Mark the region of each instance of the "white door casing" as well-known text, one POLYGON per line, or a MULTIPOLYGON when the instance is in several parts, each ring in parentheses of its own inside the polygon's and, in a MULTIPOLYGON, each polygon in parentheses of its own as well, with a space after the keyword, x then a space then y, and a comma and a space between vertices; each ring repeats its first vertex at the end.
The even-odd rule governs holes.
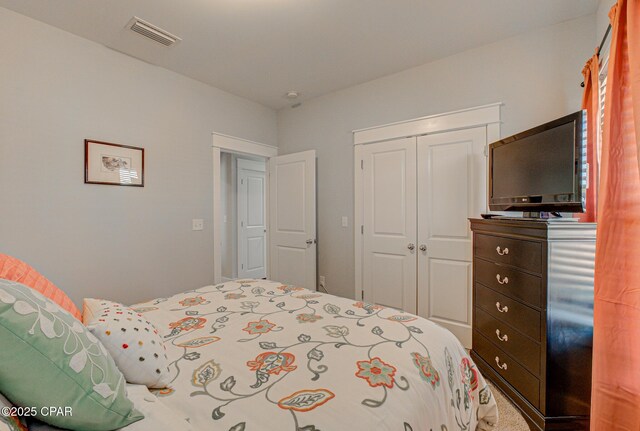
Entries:
POLYGON ((272 279, 316 291, 316 255, 317 251, 316 236, 316 165, 315 150, 273 157, 269 161, 269 221, 270 229, 269 274, 272 279))
POLYGON ((363 300, 416 313, 416 213, 416 138, 406 138, 367 145, 361 149, 362 164, 363 206, 363 259, 362 263, 363 285, 363 300))
POLYGON ((487 143, 486 126, 463 130, 439 133, 418 137, 417 143, 418 227, 418 314, 440 324, 455 334, 465 347, 470 348, 472 336, 472 238, 468 217, 479 217, 486 209, 486 165, 485 148, 487 143))
POLYGON ((267 245, 266 204, 265 198, 266 192, 266 183, 265 162, 261 162, 242 159, 237 159, 237 213, 238 217, 237 224, 238 228, 237 237, 238 248, 237 252, 238 256, 238 278, 245 278, 258 279, 266 277, 266 249, 267 245))

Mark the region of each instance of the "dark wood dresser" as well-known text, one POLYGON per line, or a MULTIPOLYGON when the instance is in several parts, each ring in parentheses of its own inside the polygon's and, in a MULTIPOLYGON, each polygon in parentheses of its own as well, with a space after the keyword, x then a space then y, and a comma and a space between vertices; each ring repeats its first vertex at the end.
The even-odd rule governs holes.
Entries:
POLYGON ((474 292, 472 357, 483 375, 493 382, 521 409, 533 430, 587 430, 589 425, 593 320, 593 281, 596 224, 592 223, 533 221, 499 219, 470 219, 473 234, 473 264, 474 292))

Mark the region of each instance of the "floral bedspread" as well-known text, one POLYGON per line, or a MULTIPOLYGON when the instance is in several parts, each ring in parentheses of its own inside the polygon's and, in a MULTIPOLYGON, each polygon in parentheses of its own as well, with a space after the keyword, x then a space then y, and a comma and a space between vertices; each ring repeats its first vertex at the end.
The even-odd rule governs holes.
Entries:
POLYGON ((316 292, 266 280, 238 280, 132 306, 159 327, 167 346, 173 378, 170 388, 156 391, 156 395, 186 418, 196 430, 308 431, 375 430, 414 431, 491 430, 497 421, 497 409, 492 393, 465 350, 449 331, 425 319, 393 309, 316 292))

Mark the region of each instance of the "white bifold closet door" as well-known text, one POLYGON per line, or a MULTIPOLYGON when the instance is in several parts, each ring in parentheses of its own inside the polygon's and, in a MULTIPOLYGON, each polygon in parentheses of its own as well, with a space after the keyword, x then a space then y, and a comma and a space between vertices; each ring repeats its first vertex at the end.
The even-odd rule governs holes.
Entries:
POLYGON ((419 221, 418 226, 418 314, 438 323, 453 332, 466 348, 471 348, 472 330, 472 239, 468 218, 477 217, 486 210, 486 160, 484 153, 486 142, 486 127, 428 135, 419 137, 417 142, 418 162, 417 176, 419 221))
POLYGON ((472 261, 472 244, 468 218, 479 216, 486 208, 486 127, 475 128, 362 145, 363 236, 362 277, 363 296, 366 301, 399 309, 428 318, 452 331, 466 347, 471 347, 472 261))
POLYGON ((273 157, 269 159, 270 247, 270 278, 280 282, 316 290, 316 166, 315 150, 273 157))
POLYGON ((416 236, 417 232, 416 189, 416 137, 396 140, 366 145, 362 149, 363 163, 363 213, 364 217, 363 248, 363 294, 366 301, 416 313, 416 236))

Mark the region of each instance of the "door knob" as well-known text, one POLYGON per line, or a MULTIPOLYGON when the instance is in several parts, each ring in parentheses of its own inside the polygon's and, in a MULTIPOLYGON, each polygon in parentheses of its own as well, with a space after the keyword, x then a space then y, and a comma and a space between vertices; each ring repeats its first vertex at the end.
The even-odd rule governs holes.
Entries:
POLYGON ((413 251, 415 249, 415 245, 413 243, 409 243, 407 247, 409 250, 413 251))
POLYGON ((306 242, 307 245, 311 245, 316 242, 315 241, 314 239, 307 239, 306 242))
POLYGON ((419 249, 424 252, 427 250, 427 246, 425 244, 421 244, 423 245, 420 245, 419 249))

